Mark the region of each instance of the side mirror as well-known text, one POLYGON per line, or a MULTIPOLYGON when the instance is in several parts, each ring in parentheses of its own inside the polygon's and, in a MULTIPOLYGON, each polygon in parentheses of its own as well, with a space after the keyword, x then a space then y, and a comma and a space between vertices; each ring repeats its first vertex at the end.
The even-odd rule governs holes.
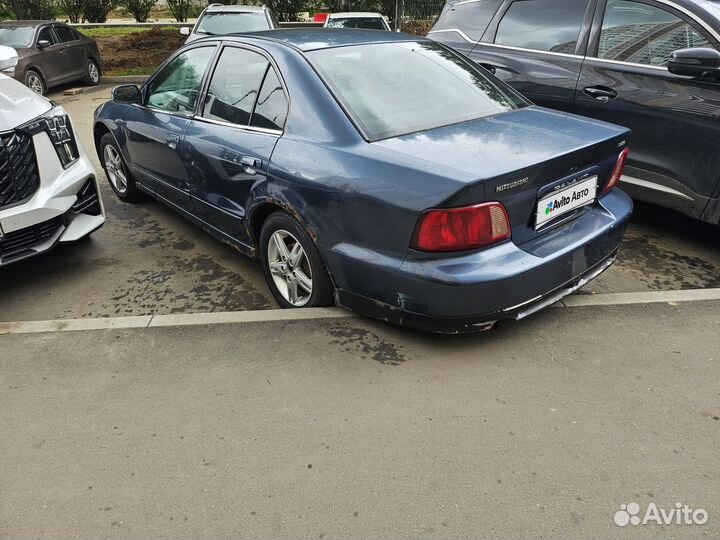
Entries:
POLYGON ((180 30, 179 29, 181 35, 185 36, 189 36, 190 34, 190 28, 188 27, 181 27, 180 30))
POLYGON ((17 52, 14 48, 7 46, 0 46, 0 71, 3 71, 7 73, 13 71, 18 61, 18 56, 17 52))
POLYGON ((713 49, 705 48, 689 48, 677 50, 671 54, 668 64, 668 71, 673 74, 694 77, 720 79, 720 52, 713 49))
POLYGON ((129 84, 127 85, 123 85, 113 88, 112 93, 112 100, 117 103, 138 104, 142 104, 142 96, 140 90, 136 85, 129 84))
POLYGON ((37 46, 39 49, 43 49, 51 45, 51 42, 48 40, 39 40, 37 44, 37 46))

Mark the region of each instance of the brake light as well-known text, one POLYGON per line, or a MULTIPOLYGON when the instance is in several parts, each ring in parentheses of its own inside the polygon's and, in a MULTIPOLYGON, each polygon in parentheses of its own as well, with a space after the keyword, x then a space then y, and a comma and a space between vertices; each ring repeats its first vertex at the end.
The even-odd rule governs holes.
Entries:
POLYGON ((629 148, 625 148, 620 154, 617 161, 610 178, 603 192, 606 193, 616 186, 620 181, 625 168, 626 163, 630 150, 629 148))
POLYGON ((503 205, 498 202, 490 202, 467 207, 444 209, 434 209, 424 212, 419 221, 411 246, 415 249, 432 252, 440 252, 461 251, 485 247, 511 238, 511 229, 507 213, 503 205))

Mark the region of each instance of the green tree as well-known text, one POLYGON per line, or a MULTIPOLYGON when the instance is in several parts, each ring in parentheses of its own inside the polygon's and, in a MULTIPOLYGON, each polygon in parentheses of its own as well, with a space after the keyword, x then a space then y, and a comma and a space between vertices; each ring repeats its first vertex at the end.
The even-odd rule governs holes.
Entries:
POLYGON ((298 12, 306 11, 309 4, 306 0, 268 0, 265 4, 270 8, 280 21, 298 21, 298 12))
POLYGON ((168 8, 173 16, 177 22, 186 22, 192 5, 192 0, 167 0, 168 8))
POLYGON ((71 23, 77 23, 81 21, 83 15, 84 7, 84 0, 58 0, 58 3, 61 9, 68 18, 71 23))
POLYGON ((22 6, 20 12, 15 11, 17 19, 23 18, 42 20, 52 20, 55 16, 57 12, 57 7, 54 0, 20 0, 16 3, 22 6), (23 17, 19 17, 21 13, 23 17))
POLYGON ((109 13, 114 7, 114 0, 84 0, 83 5, 83 17, 85 21, 92 23, 103 23, 107 21, 107 17, 109 13))
POLYGON ((120 0, 120 5, 125 8, 128 12, 132 14, 136 21, 141 23, 147 21, 149 14, 155 3, 155 0, 120 0))

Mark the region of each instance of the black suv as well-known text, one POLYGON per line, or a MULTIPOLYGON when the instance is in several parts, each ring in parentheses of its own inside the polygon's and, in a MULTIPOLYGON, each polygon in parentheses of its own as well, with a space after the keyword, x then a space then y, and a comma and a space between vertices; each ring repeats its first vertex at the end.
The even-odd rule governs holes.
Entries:
POLYGON ((720 223, 720 45, 720 0, 467 0, 447 3, 428 36, 464 54, 513 86, 537 104, 623 125, 632 128, 631 154, 623 180, 623 188, 637 199, 669 207, 711 223, 720 223))

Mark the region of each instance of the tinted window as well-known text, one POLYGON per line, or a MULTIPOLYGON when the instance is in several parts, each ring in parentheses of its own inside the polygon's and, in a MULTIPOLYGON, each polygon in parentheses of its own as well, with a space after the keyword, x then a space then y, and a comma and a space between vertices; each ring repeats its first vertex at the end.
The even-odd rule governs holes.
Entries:
POLYGON ((9 26, 5 27, 0 27, 0 45, 8 46, 16 48, 22 48, 29 47, 32 42, 32 38, 34 34, 34 28, 29 26, 9 26))
POLYGON ((249 32, 269 29, 269 24, 263 12, 213 12, 211 13, 206 13, 200 20, 194 32, 199 34, 220 35, 241 32, 249 32))
POLYGON ((429 129, 513 110, 527 103, 512 91, 489 80, 481 71, 437 43, 429 42, 404 42, 400 43, 383 43, 325 49, 306 53, 333 92, 368 139, 375 140, 429 129))
POLYGON ((441 30, 448 30, 459 29, 474 41, 479 41, 499 6, 502 0, 471 0, 467 2, 447 3, 444 10, 433 27, 432 31, 441 30))
POLYGON ((284 125, 288 107, 285 95, 282 86, 274 69, 270 66, 259 94, 256 106, 251 118, 251 125, 257 127, 271 129, 282 130, 284 125))
POLYGON ((327 27, 332 28, 343 28, 366 29, 387 30, 383 19, 379 17, 351 17, 347 18, 330 18, 327 23, 327 27))
POLYGON ((48 41, 52 44, 56 44, 57 40, 54 34, 49 26, 41 29, 38 35, 38 42, 44 40, 48 41))
POLYGON ((76 38, 70 28, 62 26, 55 26, 55 30, 61 42, 67 42, 74 41, 76 38))
POLYGON ((516 0, 509 8, 503 17, 499 25, 494 43, 531 49, 571 54, 575 53, 577 42, 588 4, 587 0, 516 0))
POLYGON ((224 49, 213 73, 204 108, 203 117, 219 120, 245 126, 249 124, 250 116, 263 78, 269 64, 266 58, 258 53, 243 49, 232 47, 228 47, 224 49))
POLYGON ((644 4, 625 0, 609 0, 604 17, 598 49, 598 57, 621 61, 659 66, 665 66, 671 53, 678 49, 698 47, 712 47, 708 41, 696 30, 686 22, 665 10, 644 4))
POLYGON ((210 46, 192 49, 177 56, 154 77, 149 86, 147 93, 147 104, 154 108, 188 115, 192 115, 196 104, 203 76, 215 48, 210 46))

